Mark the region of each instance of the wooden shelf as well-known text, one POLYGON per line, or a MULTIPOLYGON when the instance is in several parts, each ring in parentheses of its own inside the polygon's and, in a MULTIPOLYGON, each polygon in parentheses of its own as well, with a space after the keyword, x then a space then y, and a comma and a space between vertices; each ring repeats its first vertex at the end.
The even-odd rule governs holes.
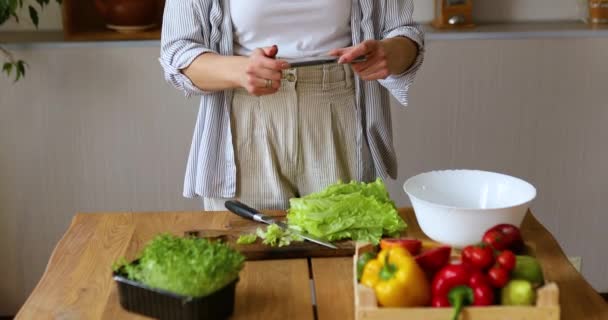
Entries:
MULTIPOLYGON (((608 38, 608 25, 589 25, 581 22, 569 21, 556 21, 552 22, 506 23, 482 24, 470 29, 460 30, 439 30, 425 24, 426 41, 491 40, 498 40, 564 38, 608 38)), ((26 31, 0 32, 0 41, 10 48, 26 47, 30 48, 41 47, 72 47, 95 46, 159 46, 160 30, 152 30, 136 34, 122 34, 103 29, 99 30, 92 30, 73 33, 67 38, 61 30, 49 31, 26 31)))
POLYGON ((454 29, 437 29, 428 24, 424 26, 427 40, 497 40, 522 39, 559 38, 565 38, 604 37, 608 37, 608 24, 588 24, 577 21, 548 21, 544 22, 493 23, 479 24, 472 28, 454 29))
POLYGON ((115 41, 138 40, 159 40, 161 36, 161 31, 158 27, 147 31, 131 33, 121 33, 108 29, 104 30, 88 31, 73 32, 65 36, 67 41, 115 41))

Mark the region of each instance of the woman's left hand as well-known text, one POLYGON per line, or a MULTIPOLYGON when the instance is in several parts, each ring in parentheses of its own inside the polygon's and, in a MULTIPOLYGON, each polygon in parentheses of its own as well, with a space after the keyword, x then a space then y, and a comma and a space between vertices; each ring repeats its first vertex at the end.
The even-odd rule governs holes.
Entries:
POLYGON ((354 71, 364 80, 376 80, 385 79, 392 74, 399 74, 405 71, 413 62, 417 54, 417 47, 411 40, 401 37, 382 40, 367 40, 355 46, 331 50, 328 55, 340 57, 338 62, 342 64, 351 63, 354 71), (364 62, 354 63, 351 62, 360 56, 364 56, 368 59, 364 62))

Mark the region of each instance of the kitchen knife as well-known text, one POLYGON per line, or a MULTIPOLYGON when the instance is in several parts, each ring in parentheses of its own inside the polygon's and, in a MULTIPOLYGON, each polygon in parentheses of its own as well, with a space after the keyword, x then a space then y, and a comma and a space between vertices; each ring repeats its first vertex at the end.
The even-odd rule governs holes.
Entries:
MULTIPOLYGON (((285 59, 288 63, 291 68, 320 65, 326 64, 337 63, 340 57, 328 56, 319 56, 317 57, 299 58, 289 59, 285 59)), ((361 56, 354 59, 351 63, 357 63, 366 62, 367 58, 365 56, 361 56)))
POLYGON ((247 219, 263 223, 270 225, 275 224, 284 230, 289 229, 290 232, 294 233, 311 242, 333 249, 337 249, 337 247, 331 244, 313 236, 306 234, 304 234, 288 228, 288 225, 283 222, 275 220, 271 217, 267 216, 256 210, 238 201, 230 200, 225 202, 225 206, 228 210, 241 217, 247 219))

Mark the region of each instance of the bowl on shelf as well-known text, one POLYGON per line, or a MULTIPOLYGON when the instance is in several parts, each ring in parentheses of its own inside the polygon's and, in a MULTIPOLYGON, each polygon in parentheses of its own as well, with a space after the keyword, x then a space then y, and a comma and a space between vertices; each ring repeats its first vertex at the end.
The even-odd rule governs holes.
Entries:
POLYGON ((160 0, 95 0, 95 6, 97 11, 105 21, 107 28, 123 33, 130 33, 143 31, 158 26, 164 5, 164 1, 160 0))
POLYGON ((480 242, 485 231, 496 225, 505 223, 520 227, 531 202, 536 196, 536 188, 529 183, 518 178, 498 173, 475 170, 444 170, 423 173, 408 179, 404 185, 404 190, 408 195, 414 209, 417 220, 423 232, 433 240, 459 248, 472 244, 480 242))

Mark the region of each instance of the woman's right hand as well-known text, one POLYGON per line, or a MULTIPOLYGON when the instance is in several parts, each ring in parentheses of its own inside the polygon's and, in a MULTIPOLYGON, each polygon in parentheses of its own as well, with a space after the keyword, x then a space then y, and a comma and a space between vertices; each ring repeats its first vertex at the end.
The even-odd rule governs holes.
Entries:
POLYGON ((255 49, 247 59, 245 71, 242 77, 241 86, 247 90, 251 95, 260 96, 272 94, 276 93, 281 86, 282 70, 289 68, 287 61, 274 59, 278 52, 278 46, 262 48, 255 49))

